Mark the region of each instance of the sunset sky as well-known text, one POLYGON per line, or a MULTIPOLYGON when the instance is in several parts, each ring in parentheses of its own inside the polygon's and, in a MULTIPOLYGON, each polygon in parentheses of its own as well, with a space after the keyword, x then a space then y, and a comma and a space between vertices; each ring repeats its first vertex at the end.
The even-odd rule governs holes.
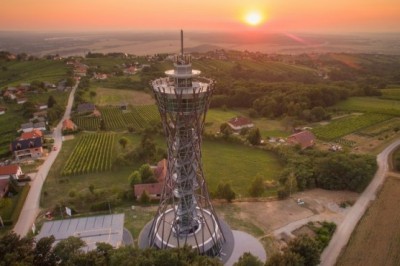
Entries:
POLYGON ((183 28, 190 30, 238 30, 254 28, 267 31, 314 31, 318 32, 339 31, 368 32, 375 31, 393 32, 400 30, 400 0, 266 0, 262 1, 242 0, 145 0, 19 0, 3 0, 1 4, 0 30, 157 30, 183 28), (246 24, 244 17, 251 11, 259 12, 263 18, 261 24, 254 26, 246 24))

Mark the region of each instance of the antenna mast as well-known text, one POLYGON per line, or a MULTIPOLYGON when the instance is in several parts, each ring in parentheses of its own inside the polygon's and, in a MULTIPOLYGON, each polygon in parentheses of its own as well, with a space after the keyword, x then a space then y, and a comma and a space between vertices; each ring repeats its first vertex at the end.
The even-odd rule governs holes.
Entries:
POLYGON ((182 58, 184 54, 183 45, 183 30, 181 30, 181 54, 182 58))

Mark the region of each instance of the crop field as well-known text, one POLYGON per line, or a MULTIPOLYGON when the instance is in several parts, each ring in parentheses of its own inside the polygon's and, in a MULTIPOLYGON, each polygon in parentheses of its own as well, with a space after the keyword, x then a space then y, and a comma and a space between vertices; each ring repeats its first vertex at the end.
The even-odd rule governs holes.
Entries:
POLYGON ((100 120, 104 119, 106 130, 112 131, 115 130, 126 130, 127 128, 131 128, 135 130, 139 130, 143 129, 148 126, 152 122, 156 122, 160 121, 159 114, 156 105, 144 105, 140 106, 132 106, 128 111, 123 111, 118 107, 114 106, 100 107, 99 109, 101 112, 101 118, 93 117, 77 116, 73 118, 74 123, 76 123, 79 128, 83 130, 90 131, 95 131, 99 130, 100 124, 100 120))
POLYGON ((400 100, 400 88, 392 88, 390 89, 383 89, 381 90, 382 94, 381 98, 384 99, 396 100, 400 100))
POLYGON ((73 118, 73 122, 77 125, 79 129, 89 131, 95 131, 99 130, 100 124, 100 118, 94 117, 87 117, 80 116, 73 118))
POLYGON ((390 120, 379 123, 366 128, 357 133, 363 136, 373 137, 378 136, 382 134, 397 129, 395 128, 400 129, 400 120, 399 118, 395 118, 390 120))
POLYGON ((382 114, 365 114, 361 115, 353 116, 348 116, 343 118, 331 121, 329 124, 317 127, 311 131, 316 135, 317 138, 328 141, 331 141, 341 137, 357 131, 368 127, 377 123, 389 120, 393 116, 382 114))
POLYGON ((120 108, 116 107, 99 107, 100 111, 102 115, 102 119, 104 120, 105 126, 107 130, 111 130, 126 129, 126 124, 120 108))
POLYGON ((343 110, 350 111, 356 111, 373 113, 386 114, 396 116, 400 116, 400 106, 399 101, 393 100, 387 100, 381 99, 374 97, 351 97, 344 101, 343 101, 333 107, 343 110))
POLYGON ((41 60, 27 61, 18 61, 14 60, 9 62, 2 60, 0 62, 2 66, 6 67, 7 71, 0 71, 0 87, 8 85, 17 85, 24 82, 31 82, 35 80, 51 82, 56 82, 66 77, 67 71, 68 69, 64 62, 51 60, 39 59, 41 60))
POLYGON ((400 197, 398 197, 400 190, 400 179, 393 177, 388 177, 383 186, 376 200, 372 204, 362 218, 353 232, 348 244, 342 253, 338 258, 337 266, 346 266, 361 265, 365 266, 386 265, 398 265, 400 260, 400 247, 399 243, 400 235, 400 229, 399 225, 400 219, 400 213, 397 208, 400 204, 400 197))
POLYGON ((71 155, 68 159, 62 171, 62 175, 65 176, 85 174, 93 172, 97 172, 110 171, 112 167, 114 143, 114 134, 108 133, 101 134, 91 134, 83 136, 79 141, 73 151, 71 155))

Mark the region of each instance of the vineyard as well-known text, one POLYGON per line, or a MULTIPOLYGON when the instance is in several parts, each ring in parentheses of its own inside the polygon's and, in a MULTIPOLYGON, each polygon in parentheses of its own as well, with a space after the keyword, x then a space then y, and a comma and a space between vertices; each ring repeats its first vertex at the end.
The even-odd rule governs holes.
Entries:
POLYGON ((77 175, 90 173, 95 172, 110 171, 112 167, 112 162, 113 158, 112 153, 114 145, 114 134, 108 133, 101 134, 92 134, 84 135, 80 140, 65 164, 62 174, 64 176, 77 175))
POLYGON ((73 118, 73 122, 77 125, 79 129, 89 131, 96 131, 99 129, 100 123, 100 118, 94 117, 86 117, 81 116, 73 118))
POLYGON ((399 101, 393 100, 386 100, 373 97, 351 97, 344 101, 342 101, 334 107, 340 110, 351 111, 355 111, 371 113, 386 114, 386 115, 399 116, 400 112, 400 106, 399 101))
POLYGON ((382 122, 391 118, 391 116, 382 114, 365 114, 357 116, 351 116, 336 120, 333 121, 327 125, 318 127, 312 130, 316 137, 323 140, 330 141, 368 127, 377 123, 382 122))
POLYGON ((100 126, 100 120, 104 119, 105 130, 126 130, 127 128, 131 128, 136 131, 143 129, 148 126, 149 122, 159 122, 160 120, 159 114, 156 105, 144 105, 142 106, 135 106, 130 109, 131 110, 123 111, 118 107, 112 106, 104 107, 100 107, 99 109, 101 113, 101 118, 94 117, 90 117, 78 116, 73 118, 73 120, 81 130, 94 131, 99 130, 100 126))
POLYGON ((362 136, 373 137, 375 137, 393 130, 399 130, 400 128, 400 120, 399 118, 395 118, 372 126, 366 128, 356 133, 362 136))

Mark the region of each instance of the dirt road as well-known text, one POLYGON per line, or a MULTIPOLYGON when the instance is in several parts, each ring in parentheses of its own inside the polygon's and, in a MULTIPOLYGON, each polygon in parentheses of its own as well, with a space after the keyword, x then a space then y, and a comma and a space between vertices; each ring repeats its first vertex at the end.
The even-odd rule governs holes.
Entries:
POLYGON ((48 156, 40 167, 34 179, 31 183, 31 187, 28 195, 26 199, 18 220, 14 228, 14 232, 21 236, 25 236, 31 228, 39 212, 39 204, 42 186, 52 165, 61 149, 62 145, 62 121, 70 117, 70 114, 73 103, 75 91, 79 83, 77 83, 73 88, 70 93, 66 110, 62 119, 53 132, 54 145, 58 149, 55 151, 51 151, 48 156))
POLYGON ((377 157, 378 169, 372 181, 359 198, 348 213, 342 223, 339 224, 335 233, 328 246, 321 255, 321 265, 326 266, 331 266, 335 264, 338 256, 347 243, 356 225, 365 212, 371 200, 375 199, 377 190, 383 183, 388 172, 388 157, 391 152, 400 145, 400 140, 397 140, 384 149, 377 157))

